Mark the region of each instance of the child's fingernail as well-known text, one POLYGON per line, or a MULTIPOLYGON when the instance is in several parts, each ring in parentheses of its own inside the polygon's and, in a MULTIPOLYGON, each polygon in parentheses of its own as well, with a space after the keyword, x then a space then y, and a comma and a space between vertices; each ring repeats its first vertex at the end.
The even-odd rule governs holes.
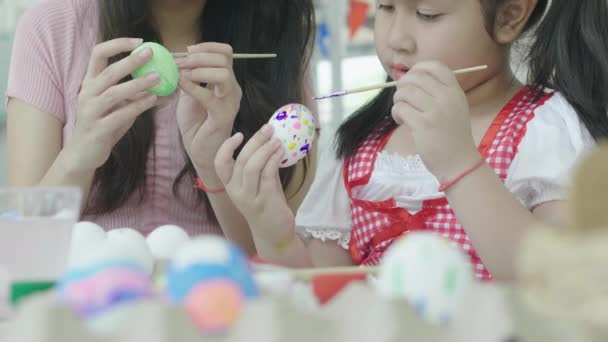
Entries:
POLYGON ((159 80, 160 78, 159 74, 155 72, 153 72, 145 76, 146 81, 153 82, 155 82, 159 80))
POLYGON ((146 58, 148 57, 152 54, 152 50, 149 48, 145 48, 140 52, 139 52, 138 56, 142 58, 146 58))

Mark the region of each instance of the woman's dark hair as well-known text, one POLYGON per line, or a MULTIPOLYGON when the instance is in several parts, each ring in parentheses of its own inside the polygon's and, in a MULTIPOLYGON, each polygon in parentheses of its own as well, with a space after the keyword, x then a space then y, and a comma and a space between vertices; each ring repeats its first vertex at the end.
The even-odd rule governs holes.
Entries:
MULTIPOLYGON (((547 88, 559 91, 577 112, 579 117, 596 140, 608 137, 608 61, 605 56, 608 52, 608 5, 606 0, 553 0, 549 7, 549 0, 539 0, 527 23, 525 32, 536 27, 526 59, 530 66, 529 77, 532 87, 539 96, 547 88)), ((385 133, 395 128, 396 124, 390 117, 393 100, 394 89, 389 88, 384 90, 367 104, 356 112, 339 128, 336 140, 336 154, 342 158, 352 155, 367 136, 380 127, 385 133), (388 121, 388 125, 383 124, 388 121)), ((508 0, 480 0, 486 19, 486 28, 488 32, 493 32, 497 13, 508 0)))
MULTIPOLYGON (((268 121, 273 112, 284 104, 302 102, 304 94, 303 83, 304 71, 309 61, 314 29, 314 8, 311 0, 208 0, 201 16, 199 28, 203 42, 218 42, 230 44, 235 52, 250 53, 276 52, 280 58, 271 60, 235 60, 234 71, 243 92, 242 102, 233 127, 234 132, 242 132, 247 140, 268 121)), ((143 200, 148 153, 154 142, 154 123, 152 110, 141 115, 127 133, 114 147, 108 160, 95 172, 91 202, 86 213, 95 214, 113 211, 125 203, 133 193, 138 192, 143 200)), ((104 41, 121 37, 139 37, 147 41, 162 42, 154 24, 148 0, 99 0, 99 40, 104 41)), ((174 181, 173 192, 178 196, 178 184, 183 181, 194 182, 196 175, 192 162, 186 155, 187 163, 174 181)), ((284 188, 293 177, 294 171, 293 167, 279 171, 284 188)), ((211 218, 215 219, 207 197, 203 192, 199 192, 199 197, 211 218)), ((125 56, 118 56, 113 62, 125 56)))

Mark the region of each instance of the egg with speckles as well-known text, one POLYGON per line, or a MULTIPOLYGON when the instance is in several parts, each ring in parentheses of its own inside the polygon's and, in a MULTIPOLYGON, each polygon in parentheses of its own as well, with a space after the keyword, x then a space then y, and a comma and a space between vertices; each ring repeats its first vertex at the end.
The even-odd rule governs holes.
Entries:
POLYGON ((465 295, 474 282, 473 270, 468 256, 450 241, 434 233, 428 232, 409 232, 405 236, 394 242, 386 252, 382 260, 378 275, 377 287, 380 293, 392 298, 399 298, 406 299, 415 309, 421 317, 437 325, 442 326, 450 323, 464 304, 465 295))
POLYGON ((280 163, 280 167, 284 168, 292 166, 307 156, 311 149, 314 142, 316 131, 316 121, 311 111, 304 105, 295 103, 286 105, 280 108, 274 113, 269 121, 270 126, 272 126, 274 131, 274 137, 278 138, 282 143, 284 156, 280 163))

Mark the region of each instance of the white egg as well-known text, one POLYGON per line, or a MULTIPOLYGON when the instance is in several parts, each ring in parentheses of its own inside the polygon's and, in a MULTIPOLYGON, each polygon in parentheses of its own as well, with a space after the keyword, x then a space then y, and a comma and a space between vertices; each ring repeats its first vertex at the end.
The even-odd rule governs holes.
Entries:
POLYGON ((163 259, 167 260, 172 258, 180 247, 190 239, 187 233, 180 227, 173 225, 165 225, 157 228, 149 234, 146 240, 152 255, 157 259, 163 259))
POLYGON ((195 238, 187 242, 179 248, 173 259, 173 265, 178 269, 183 269, 198 261, 203 261, 206 263, 225 264, 229 263, 231 257, 230 246, 228 242, 222 237, 214 235, 203 235, 195 238))
POLYGON ((376 285, 381 293, 392 298, 405 298, 413 305, 421 316, 431 322, 441 325, 449 323, 462 305, 468 288, 473 284, 473 271, 469 258, 449 241, 433 233, 427 232, 410 232, 404 237, 394 242, 385 254, 381 264, 376 285))
POLYGON ((130 257, 132 261, 138 262, 143 267, 145 271, 151 274, 153 272, 154 264, 154 259, 147 244, 145 239, 142 234, 135 230, 130 228, 122 228, 109 231, 107 234, 107 238, 106 242, 109 246, 110 251, 115 250, 117 257, 130 257))
POLYGON ((281 168, 289 167, 294 165, 308 154, 314 142, 316 131, 316 125, 314 116, 308 108, 300 104, 288 104, 278 109, 272 116, 268 123, 274 128, 274 136, 282 142, 285 156, 280 165, 281 168))
POLYGON ((73 228, 70 245, 70 250, 68 260, 68 267, 69 267, 77 263, 79 258, 84 255, 90 253, 91 250, 104 243, 106 237, 106 233, 103 228, 96 224, 95 223, 83 221, 75 224, 73 228))
MULTIPOLYGON (((90 244, 84 244, 86 248, 77 247, 68 265, 70 269, 83 269, 87 267, 110 262, 129 262, 138 264, 146 272, 150 274, 153 272, 154 264, 154 258, 151 253, 144 237, 138 232, 129 228, 125 228, 113 230, 106 233, 104 239, 98 240, 101 236, 96 236, 95 227, 88 225, 80 230, 87 233, 81 235, 91 236, 90 244)), ((86 238, 77 238, 77 241, 87 241, 86 238)))

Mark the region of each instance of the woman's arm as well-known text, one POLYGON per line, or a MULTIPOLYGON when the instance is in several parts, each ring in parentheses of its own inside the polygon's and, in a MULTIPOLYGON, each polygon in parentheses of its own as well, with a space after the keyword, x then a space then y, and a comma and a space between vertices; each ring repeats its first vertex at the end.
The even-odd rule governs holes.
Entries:
POLYGON ((9 160, 8 165, 9 185, 14 186, 75 186, 81 189, 85 198, 89 191, 94 171, 89 169, 80 167, 75 161, 70 151, 62 150, 62 138, 63 124, 54 116, 49 113, 45 113, 28 104, 16 99, 10 99, 8 103, 8 119, 7 123, 8 133, 8 154, 9 160))

